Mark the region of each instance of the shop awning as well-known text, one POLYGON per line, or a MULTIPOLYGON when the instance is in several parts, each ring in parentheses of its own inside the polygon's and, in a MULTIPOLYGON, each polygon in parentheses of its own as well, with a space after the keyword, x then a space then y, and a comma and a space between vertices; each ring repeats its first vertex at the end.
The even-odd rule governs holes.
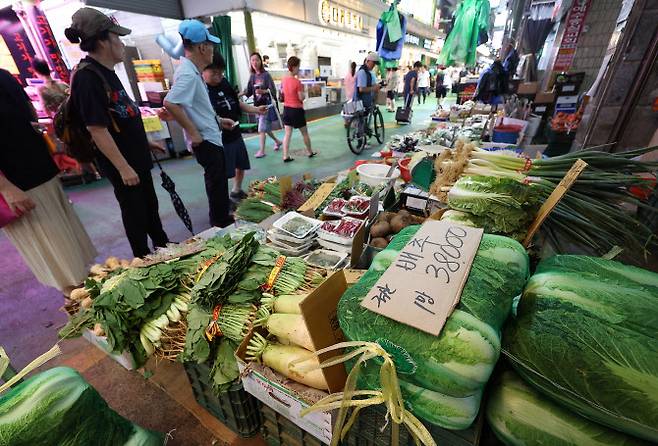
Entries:
POLYGON ((115 10, 124 11, 147 15, 177 19, 184 19, 183 9, 179 0, 141 0, 137 1, 133 0, 86 0, 85 3, 89 6, 107 8, 115 10))

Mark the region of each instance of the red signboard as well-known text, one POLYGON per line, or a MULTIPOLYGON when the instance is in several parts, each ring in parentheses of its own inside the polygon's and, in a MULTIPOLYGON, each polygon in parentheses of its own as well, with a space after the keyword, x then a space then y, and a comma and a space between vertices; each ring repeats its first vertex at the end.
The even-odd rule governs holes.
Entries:
POLYGON ((567 15, 566 22, 566 26, 553 68, 554 71, 568 71, 573 63, 579 37, 581 33, 587 14, 591 0, 574 0, 573 4, 567 15))
POLYGON ((48 58, 48 63, 61 81, 66 83, 70 83, 70 73, 63 59, 49 23, 43 11, 38 7, 34 5, 32 12, 32 18, 44 51, 48 58))
POLYGON ((26 78, 34 77, 32 65, 34 50, 18 17, 11 7, 8 7, 0 9, 0 34, 4 39, 7 46, 19 71, 19 75, 18 79, 22 84, 26 78))

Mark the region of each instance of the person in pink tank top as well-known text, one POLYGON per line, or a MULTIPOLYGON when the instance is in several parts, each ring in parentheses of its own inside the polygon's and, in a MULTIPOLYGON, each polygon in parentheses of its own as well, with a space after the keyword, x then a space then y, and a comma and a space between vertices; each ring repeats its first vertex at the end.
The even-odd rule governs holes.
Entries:
POLYGON ((296 77, 299 73, 300 59, 292 55, 288 60, 287 65, 290 72, 282 79, 281 90, 283 97, 284 107, 282 119, 285 127, 285 134, 283 142, 283 162, 289 162, 295 160, 288 155, 293 128, 299 129, 302 135, 307 153, 309 158, 318 154, 312 150, 310 138, 307 127, 303 102, 305 96, 301 81, 296 77))

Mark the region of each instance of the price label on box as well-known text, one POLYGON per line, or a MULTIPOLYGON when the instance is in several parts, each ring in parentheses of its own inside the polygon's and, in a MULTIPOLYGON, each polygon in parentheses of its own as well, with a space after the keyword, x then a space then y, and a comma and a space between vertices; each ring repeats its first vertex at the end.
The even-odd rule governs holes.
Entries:
POLYGON ((428 220, 399 253, 395 259, 361 303, 362 306, 372 311, 431 334, 439 335, 446 321, 458 303, 483 233, 483 229, 466 227, 445 221, 428 220))

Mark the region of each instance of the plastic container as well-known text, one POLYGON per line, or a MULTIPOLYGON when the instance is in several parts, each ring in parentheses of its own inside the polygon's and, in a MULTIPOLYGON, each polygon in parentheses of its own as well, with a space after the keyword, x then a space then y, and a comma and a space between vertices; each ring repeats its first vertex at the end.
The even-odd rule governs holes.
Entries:
POLYGON ((271 240, 282 241, 291 246, 298 247, 305 245, 312 241, 315 237, 315 233, 309 234, 306 238, 302 239, 297 238, 290 235, 282 231, 276 230, 275 228, 271 228, 267 233, 267 237, 271 240))
POLYGON ((406 182, 407 183, 411 182, 411 173, 409 169, 409 165, 411 161, 411 158, 405 158, 400 160, 399 160, 398 164, 400 171, 402 180, 406 182))
POLYGON ((356 169, 359 175, 360 181, 370 186, 375 187, 393 178, 397 179, 400 175, 400 171, 396 168, 393 172, 390 177, 386 176, 390 168, 390 166, 383 164, 368 163, 359 165, 356 169))
POLYGON ((258 400, 244 390, 241 382, 237 382, 227 391, 220 395, 215 394, 209 380, 210 368, 207 364, 184 363, 184 367, 193 391, 196 401, 224 424, 241 437, 246 438, 256 435, 261 430, 262 420, 258 400))
POLYGON ((501 125, 493 129, 493 141, 496 142, 503 143, 516 144, 520 133, 522 129, 520 126, 512 125, 501 125))
POLYGON ((342 253, 329 250, 322 249, 311 252, 305 259, 306 263, 310 265, 331 270, 335 270, 339 266, 342 264, 347 257, 347 253, 342 253), (321 255, 330 256, 333 260, 333 263, 330 265, 323 265, 315 261, 315 257, 321 255))
POLYGON ((370 208, 370 204, 371 198, 367 196, 352 196, 347 202, 341 211, 346 215, 355 218, 365 218, 368 214, 370 208), (363 211, 360 212, 355 210, 350 209, 350 205, 358 204, 359 206, 363 207, 363 211))
POLYGON ((363 223, 363 221, 355 218, 348 217, 344 217, 340 220, 324 222, 322 226, 318 230, 317 234, 319 239, 321 239, 342 245, 351 246, 353 242, 353 239, 363 223), (341 222, 346 220, 353 223, 358 226, 354 233, 347 236, 343 236, 338 234, 334 232, 323 229, 326 225, 330 225, 334 227, 338 226, 341 222))
POLYGON ((320 220, 313 219, 296 212, 288 212, 288 213, 276 221, 271 225, 278 230, 298 239, 304 239, 311 234, 315 232, 322 223, 320 220), (285 225, 292 220, 298 218, 307 221, 310 225, 308 229, 302 232, 296 233, 291 232, 285 229, 285 225))
POLYGON ((323 210, 323 214, 328 216, 335 217, 342 217, 345 215, 342 211, 343 207, 348 201, 341 198, 334 198, 323 210), (338 209, 335 211, 332 209, 338 209))

